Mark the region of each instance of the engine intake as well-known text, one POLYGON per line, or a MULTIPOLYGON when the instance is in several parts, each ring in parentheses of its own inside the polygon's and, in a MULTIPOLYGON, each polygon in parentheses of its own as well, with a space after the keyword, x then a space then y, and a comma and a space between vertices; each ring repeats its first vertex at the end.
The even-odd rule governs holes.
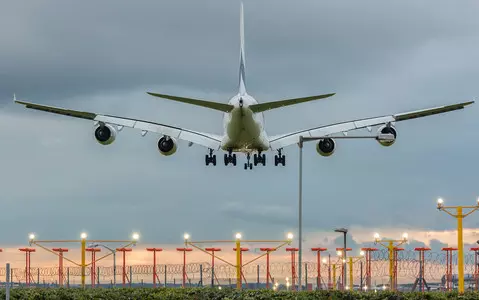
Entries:
POLYGON ((335 143, 333 139, 329 138, 324 138, 326 139, 322 139, 317 143, 316 148, 317 152, 322 156, 329 156, 333 154, 335 150, 335 143))
POLYGON ((394 140, 390 141, 380 140, 378 141, 381 145, 386 147, 390 146, 394 144, 397 136, 397 131, 394 126, 390 125, 389 127, 385 125, 382 125, 378 130, 378 135, 379 133, 386 134, 391 134, 394 136, 394 140))
POLYGON ((108 145, 114 142, 116 138, 117 131, 116 130, 112 125, 108 124, 103 124, 105 125, 100 125, 95 129, 94 134, 96 139, 100 144, 104 145, 108 145))
POLYGON ((175 153, 177 149, 177 144, 174 138, 172 138, 168 136, 164 136, 160 138, 158 142, 158 146, 159 152, 163 155, 167 156, 171 155, 175 153))

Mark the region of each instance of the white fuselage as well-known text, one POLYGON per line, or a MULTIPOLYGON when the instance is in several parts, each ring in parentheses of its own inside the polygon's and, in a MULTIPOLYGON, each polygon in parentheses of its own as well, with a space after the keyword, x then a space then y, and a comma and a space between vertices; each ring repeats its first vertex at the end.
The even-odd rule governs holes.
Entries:
POLYGON ((234 152, 246 152, 265 151, 269 149, 269 141, 264 128, 264 118, 263 113, 253 113, 248 106, 259 103, 254 98, 246 94, 242 95, 238 94, 230 99, 228 103, 234 106, 234 109, 230 112, 224 114, 224 133, 221 148, 226 151, 230 150, 234 152))

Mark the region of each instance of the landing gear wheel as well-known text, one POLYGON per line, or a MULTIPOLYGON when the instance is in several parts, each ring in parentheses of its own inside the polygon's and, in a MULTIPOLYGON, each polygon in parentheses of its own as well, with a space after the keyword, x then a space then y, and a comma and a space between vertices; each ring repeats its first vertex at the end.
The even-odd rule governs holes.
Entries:
MULTIPOLYGON (((244 166, 245 170, 248 168, 251 170, 253 166, 254 165, 250 162, 251 156, 251 154, 249 153, 247 153, 247 161, 244 166)), ((257 160, 256 154, 254 157, 256 157, 257 160)))
POLYGON ((229 165, 231 162, 235 167, 236 165, 236 154, 231 154, 232 151, 229 151, 229 154, 224 154, 224 162, 225 166, 229 165))
POLYGON ((215 167, 216 165, 216 155, 213 155, 213 151, 214 150, 210 149, 210 154, 205 155, 205 164, 208 166, 211 162, 215 167))
POLYGON ((285 166, 286 162, 286 157, 281 152, 281 148, 280 150, 279 148, 278 153, 274 158, 275 162, 275 166, 278 166, 280 164, 284 166, 285 166))
POLYGON ((259 158, 257 154, 254 154, 253 159, 254 166, 257 166, 258 162, 258 158, 259 158))

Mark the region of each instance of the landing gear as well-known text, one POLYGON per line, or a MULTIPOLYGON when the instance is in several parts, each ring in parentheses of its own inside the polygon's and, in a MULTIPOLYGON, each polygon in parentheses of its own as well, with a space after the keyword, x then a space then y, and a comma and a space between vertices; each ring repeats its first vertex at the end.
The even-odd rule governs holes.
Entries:
POLYGON ((212 166, 216 166, 216 155, 213 155, 213 150, 211 149, 209 149, 209 154, 205 155, 205 163, 207 166, 211 163, 214 165, 212 166))
POLYGON ((254 154, 254 160, 253 158, 254 166, 258 166, 256 165, 261 164, 264 166, 266 165, 266 156, 265 154, 261 154, 261 152, 257 153, 259 154, 254 154))
POLYGON ((278 153, 279 154, 275 155, 275 166, 279 166, 277 165, 282 164, 284 167, 286 163, 285 155, 282 155, 282 149, 278 149, 278 153))
POLYGON ((245 170, 249 168, 251 170, 253 166, 254 165, 250 162, 251 154, 249 153, 247 153, 247 161, 244 165, 244 168, 245 170))
POLYGON ((232 152, 230 149, 228 154, 224 154, 224 162, 225 166, 229 165, 229 163, 232 163, 235 167, 237 162, 236 158, 236 154, 232 154, 232 152))

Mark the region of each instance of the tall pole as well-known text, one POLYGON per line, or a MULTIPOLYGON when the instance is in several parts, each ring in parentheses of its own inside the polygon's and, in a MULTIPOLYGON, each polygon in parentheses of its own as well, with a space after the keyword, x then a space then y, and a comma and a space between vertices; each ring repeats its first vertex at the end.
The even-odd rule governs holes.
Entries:
POLYGON ((353 289, 353 257, 349 257, 349 287, 352 292, 353 289))
POLYGON ((242 287, 241 272, 241 245, 240 238, 237 237, 236 240, 236 249, 235 247, 236 253, 236 286, 239 291, 242 287))
POLYGON ((113 284, 115 288, 116 286, 116 251, 113 251, 112 249, 113 257, 113 284))
POLYGON ((344 255, 343 268, 344 272, 343 279, 343 287, 346 287, 347 281, 346 282, 347 274, 347 270, 346 266, 347 258, 347 245, 346 238, 347 232, 345 231, 343 232, 344 238, 344 255))
POLYGON ((389 288, 392 289, 394 283, 393 279, 394 267, 394 248, 393 241, 389 241, 388 247, 389 259, 389 288))
POLYGON ((299 230, 299 234, 298 249, 299 247, 298 256, 298 290, 301 291, 302 289, 302 285, 301 287, 302 281, 302 179, 303 147, 303 138, 301 135, 299 138, 299 146, 300 150, 299 157, 299 206, 298 210, 299 216, 299 225, 298 223, 299 230))
POLYGON ((464 270, 463 235, 463 218, 464 218, 479 209, 479 197, 475 206, 444 206, 444 199, 439 198, 437 202, 437 206, 438 210, 444 211, 451 216, 457 218, 457 229, 458 233, 457 237, 458 243, 458 291, 461 296, 464 292, 464 270), (456 209, 456 215, 449 210, 454 208, 456 209), (462 209, 468 209, 469 211, 464 214, 462 209))
POLYGON ((461 294, 465 293, 464 292, 464 259, 463 246, 464 248, 463 241, 463 216, 462 207, 458 205, 457 210, 457 219, 458 241, 458 292, 461 294))
POLYGON ((7 263, 6 266, 6 286, 5 284, 6 292, 6 300, 10 300, 10 263, 7 263))
POLYGON ((81 287, 84 288, 85 288, 85 278, 86 260, 86 237, 83 237, 82 235, 81 244, 81 287))

